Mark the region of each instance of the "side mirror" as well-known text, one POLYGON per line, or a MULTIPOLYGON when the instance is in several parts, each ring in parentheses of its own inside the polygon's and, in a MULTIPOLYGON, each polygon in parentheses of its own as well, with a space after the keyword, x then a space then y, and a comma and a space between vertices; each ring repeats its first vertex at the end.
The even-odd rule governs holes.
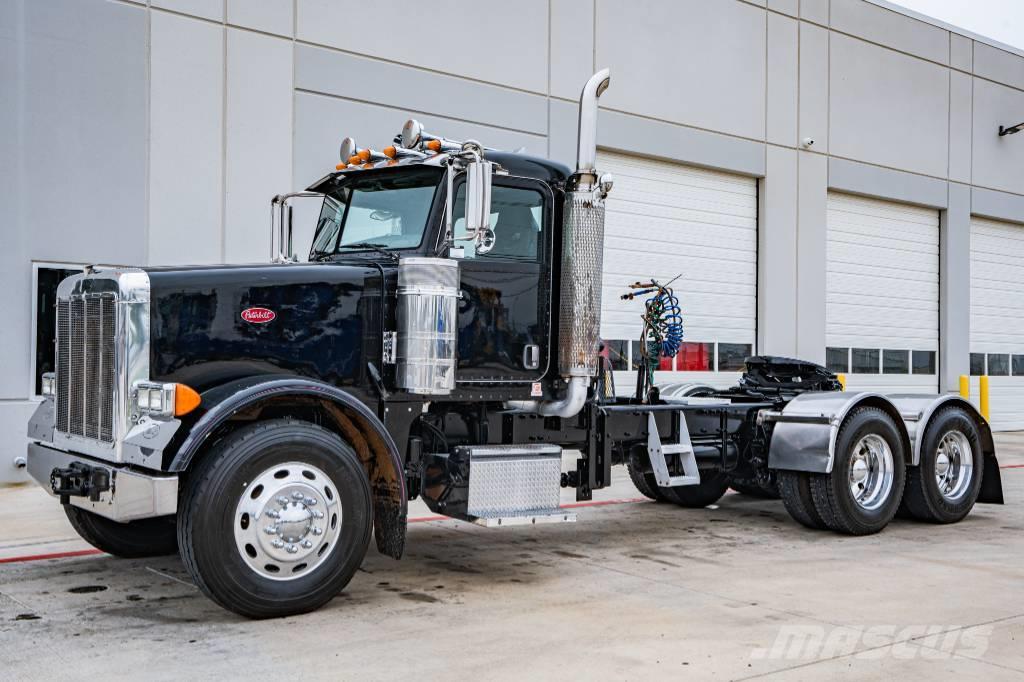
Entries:
POLYGON ((493 162, 478 160, 466 165, 466 200, 465 215, 467 235, 476 240, 476 252, 485 254, 492 250, 495 242, 495 235, 490 226, 491 202, 491 193, 493 170, 493 162))

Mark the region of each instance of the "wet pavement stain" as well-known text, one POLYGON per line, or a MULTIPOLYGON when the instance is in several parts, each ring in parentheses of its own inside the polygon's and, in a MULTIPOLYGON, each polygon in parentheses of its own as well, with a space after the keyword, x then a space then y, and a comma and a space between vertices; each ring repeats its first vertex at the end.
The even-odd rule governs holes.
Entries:
POLYGON ((404 599, 411 601, 426 603, 436 603, 441 601, 435 597, 426 594, 413 592, 402 592, 399 596, 404 599))
POLYGON ((68 589, 67 592, 77 594, 82 594, 106 591, 109 587, 101 585, 87 585, 85 586, 79 586, 68 589))

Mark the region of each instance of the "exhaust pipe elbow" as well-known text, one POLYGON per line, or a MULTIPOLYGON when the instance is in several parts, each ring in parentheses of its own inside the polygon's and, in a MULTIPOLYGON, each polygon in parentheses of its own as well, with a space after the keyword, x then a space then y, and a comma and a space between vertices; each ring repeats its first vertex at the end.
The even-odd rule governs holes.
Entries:
POLYGON ((555 416, 563 418, 571 418, 576 416, 586 403, 589 380, 585 377, 575 376, 570 378, 565 397, 559 400, 543 402, 539 401, 509 401, 505 403, 505 408, 516 411, 539 414, 543 416, 555 416))
POLYGON ((610 70, 606 68, 597 72, 588 80, 581 93, 580 101, 578 127, 577 166, 577 173, 588 174, 595 174, 597 146, 597 131, 598 99, 610 84, 610 70))

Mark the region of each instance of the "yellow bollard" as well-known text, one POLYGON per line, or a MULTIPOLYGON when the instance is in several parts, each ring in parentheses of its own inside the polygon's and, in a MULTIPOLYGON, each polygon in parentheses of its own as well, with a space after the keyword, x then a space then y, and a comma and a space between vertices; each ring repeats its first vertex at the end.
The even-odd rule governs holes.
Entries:
POLYGON ((960 375, 959 380, 959 392, 960 396, 966 400, 968 400, 970 395, 970 390, 969 375, 960 375))
POLYGON ((980 389, 980 411, 983 417, 986 421, 990 421, 989 388, 989 376, 985 375, 979 377, 980 389))
POLYGON ((836 375, 837 379, 840 383, 844 392, 847 385, 846 375, 841 373, 836 375))

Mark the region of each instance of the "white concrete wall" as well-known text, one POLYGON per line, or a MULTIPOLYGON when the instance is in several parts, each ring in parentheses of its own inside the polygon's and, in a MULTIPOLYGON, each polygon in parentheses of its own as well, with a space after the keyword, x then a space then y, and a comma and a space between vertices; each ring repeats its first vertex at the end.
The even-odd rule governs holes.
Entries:
POLYGON ((998 138, 996 128, 1024 120, 1024 54, 894 10, 882 0, 528 0, 513 3, 412 0, 0 0, 0 159, 0 200, 7 210, 0 226, 0 285, 6 293, 0 341, 0 481, 20 476, 8 463, 22 451, 19 426, 30 409, 32 261, 125 263, 242 262, 267 258, 268 204, 271 194, 301 187, 334 168, 339 140, 350 134, 362 144, 384 146, 410 115, 442 133, 571 161, 575 152, 575 100, 584 81, 596 67, 612 67, 612 86, 602 100, 601 146, 760 177, 758 351, 824 360, 825 196, 830 189, 931 206, 942 211, 940 372, 946 389, 967 369, 967 299, 962 290, 970 269, 964 245, 972 214, 1024 223, 1024 135, 998 138))

